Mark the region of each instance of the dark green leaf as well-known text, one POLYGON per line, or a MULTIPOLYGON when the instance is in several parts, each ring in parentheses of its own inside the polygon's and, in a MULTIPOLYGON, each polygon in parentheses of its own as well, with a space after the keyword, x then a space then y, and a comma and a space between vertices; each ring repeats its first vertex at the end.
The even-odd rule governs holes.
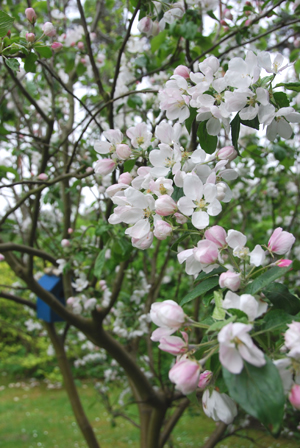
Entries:
POLYGON ((105 263, 105 259, 106 247, 104 247, 100 252, 97 257, 94 268, 94 275, 97 279, 98 278, 100 277, 105 263))
POLYGON ((51 58, 52 56, 52 52, 50 48, 51 47, 40 45, 35 45, 35 50, 39 53, 41 57, 47 58, 51 58))
POLYGON ((178 245, 185 239, 192 234, 189 232, 187 232, 185 233, 178 238, 172 245, 170 249, 175 252, 177 253, 178 251, 178 245))
POLYGON ((264 288, 266 288, 269 284, 273 282, 277 279, 283 276, 290 270, 292 265, 291 266, 284 268, 278 267, 276 266, 270 269, 255 279, 252 283, 248 284, 248 285, 245 290, 245 293, 254 295, 255 294, 264 288))
POLYGON ((2 11, 0 11, 0 37, 4 37, 10 29, 12 27, 14 20, 15 19, 2 11))
POLYGON ((181 306, 204 294, 219 284, 219 278, 217 277, 212 277, 203 281, 199 284, 189 293, 181 300, 180 304, 181 306))
POLYGON ((274 330, 276 329, 280 329, 284 330, 287 324, 292 322, 293 318, 293 317, 282 310, 276 309, 272 310, 271 310, 264 316, 263 321, 264 321, 263 330, 268 331, 274 330))
POLYGON ((136 160, 134 159, 130 159, 125 161, 123 166, 124 170, 124 172, 130 172, 133 168, 136 162, 136 160))
POLYGON ((275 308, 281 309, 292 315, 294 315, 300 312, 300 301, 297 297, 290 293, 288 289, 285 285, 278 283, 272 283, 262 290, 265 295, 272 303, 275 308))
POLYGON ((197 114, 197 110, 193 108, 190 108, 190 114, 189 118, 187 118, 185 122, 185 126, 189 134, 191 131, 192 125, 194 121, 197 114))
POLYGON ((227 312, 232 315, 236 316, 239 320, 242 319, 246 318, 247 322, 249 318, 247 314, 241 310, 233 308, 229 308, 231 309, 227 309, 227 312))
POLYGON ((202 122, 201 122, 198 128, 197 133, 201 147, 206 153, 211 154, 215 151, 217 146, 218 140, 217 136, 213 136, 209 134, 208 134, 206 126, 207 122, 208 121, 204 121, 202 122))
POLYGON ((240 123, 248 127, 255 128, 253 129, 259 130, 259 122, 258 117, 257 115, 254 119, 250 120, 242 120, 240 117, 240 123))
POLYGON ((134 109, 138 108, 136 107, 141 107, 143 105, 143 101, 141 97, 137 95, 131 95, 127 101, 128 106, 134 109))
POLYGON ((285 399, 283 389, 282 382, 277 369, 270 359, 266 358, 266 365, 259 368, 244 361, 244 367, 241 373, 237 375, 231 373, 223 367, 223 377, 228 388, 230 396, 245 410, 245 412, 258 419, 275 436, 279 434, 283 418, 285 399))
POLYGON ((183 188, 175 186, 174 189, 174 190, 171 196, 174 201, 177 202, 180 198, 184 196, 183 188))
POLYGON ((238 143, 240 128, 240 118, 238 113, 237 113, 234 119, 230 122, 232 137, 232 143, 235 149, 238 151, 238 143))
POLYGON ((288 90, 297 91, 295 92, 300 92, 300 82, 291 82, 289 83, 281 83, 277 84, 275 88, 281 86, 285 87, 288 90))
POLYGON ((31 53, 26 57, 25 61, 24 68, 26 72, 35 73, 36 71, 36 65, 37 55, 33 54, 35 53, 31 53))
POLYGON ((219 22, 219 20, 215 15, 212 10, 210 10, 206 12, 207 15, 218 22, 219 22))
POLYGON ((277 104, 280 108, 284 107, 288 107, 289 105, 290 104, 287 96, 286 93, 282 92, 275 92, 273 95, 274 98, 277 104))
POLYGON ((203 272, 199 274, 200 275, 196 278, 195 282, 206 279, 211 277, 222 273, 227 271, 227 269, 221 266, 217 268, 208 273, 203 272))
POLYGON ((16 73, 19 69, 20 65, 17 59, 6 59, 6 65, 12 70, 16 73))

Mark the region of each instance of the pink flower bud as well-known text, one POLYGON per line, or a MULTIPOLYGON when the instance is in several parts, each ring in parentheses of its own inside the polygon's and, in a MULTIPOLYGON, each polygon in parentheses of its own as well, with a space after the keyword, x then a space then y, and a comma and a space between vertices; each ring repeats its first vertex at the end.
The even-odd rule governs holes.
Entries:
POLYGON ((0 262, 5 260, 5 258, 3 254, 0 254, 0 262))
POLYGON ((200 376, 198 384, 198 389, 199 387, 202 391, 203 390, 207 387, 210 382, 213 375, 213 372, 212 372, 208 370, 200 374, 200 376))
POLYGON ((300 385, 296 384, 294 384, 289 395, 289 400, 292 405, 295 409, 300 410, 300 385))
POLYGON ((236 158, 238 154, 234 147, 232 146, 225 146, 218 151, 216 157, 220 160, 226 160, 230 161, 236 158))
POLYGON ((216 225, 205 231, 205 238, 213 242, 220 248, 224 247, 226 244, 226 231, 220 226, 216 225))
POLYGON ((72 228, 68 228, 68 234, 72 234, 73 233, 73 229, 72 228))
POLYGON ((102 175, 106 175, 112 173, 116 166, 116 162, 114 160, 107 158, 103 158, 105 159, 100 159, 96 162, 95 169, 95 173, 102 175))
POLYGON ((60 50, 63 46, 60 42, 53 42, 51 45, 51 49, 56 52, 60 50))
POLYGON ((190 76, 190 69, 187 67, 183 65, 179 65, 174 71, 174 75, 178 75, 186 79, 188 79, 190 76))
POLYGON ((46 22, 42 27, 42 29, 45 35, 49 37, 53 37, 56 33, 56 31, 52 23, 50 22, 46 22))
POLYGON ((35 12, 33 8, 27 8, 25 11, 25 15, 28 21, 33 24, 35 23, 37 17, 35 12))
POLYGON ((245 16, 249 17, 252 13, 252 12, 247 10, 247 11, 244 12, 245 16))
POLYGON ((131 240, 133 247, 135 247, 139 249, 144 250, 148 249, 151 245, 153 241, 153 232, 149 232, 147 235, 141 238, 134 238, 134 236, 131 240))
POLYGON ((116 152, 118 156, 121 160, 125 160, 129 158, 132 152, 130 147, 126 144, 117 144, 116 147, 116 152))
POLYGON ((247 27, 251 25, 251 21, 252 20, 248 19, 246 20, 244 25, 247 27))
POLYGON ((177 205, 176 203, 170 196, 166 195, 162 195, 155 201, 155 205, 156 213, 162 216, 167 216, 173 214, 177 209, 177 205))
POLYGON ((180 224, 184 224, 187 222, 188 218, 185 217, 185 216, 178 212, 177 211, 174 215, 175 218, 177 223, 180 224))
POLYGON ((229 271, 222 273, 219 278, 219 284, 221 288, 227 288, 231 290, 232 291, 236 291, 239 289, 241 281, 240 278, 240 274, 229 271))
POLYGON ((213 263, 217 261, 219 252, 218 251, 218 246, 213 242, 209 240, 203 240, 198 242, 197 247, 193 249, 193 254, 195 259, 201 263, 205 264, 209 264, 213 263))
POLYGON ((69 240, 67 239, 63 239, 61 242, 61 246, 64 248, 69 247, 71 244, 69 240))
POLYGON ((188 349, 187 342, 180 338, 180 337, 168 335, 166 336, 161 338, 160 341, 160 345, 157 347, 160 349, 176 356, 177 355, 187 352, 188 349))
POLYGON ((91 32, 90 35, 90 40, 93 41, 95 40, 97 36, 95 32, 91 32))
POLYGON ((172 329, 175 331, 179 329, 183 325, 185 321, 185 315, 183 309, 175 301, 171 300, 165 300, 167 301, 153 303, 150 310, 150 317, 153 323, 159 327, 172 329))
POLYGON ((69 297, 67 300, 67 305, 72 306, 74 302, 76 299, 73 297, 69 297))
POLYGON ((280 255, 287 253, 291 248, 295 241, 295 237, 290 233, 282 230, 280 227, 276 229, 275 230, 271 236, 268 243, 268 247, 269 251, 273 252, 280 255))
POLYGON ((220 24, 223 26, 228 26, 227 22, 223 19, 220 21, 220 24))
POLYGON ((232 20, 233 18, 233 16, 230 10, 229 9, 225 9, 224 13, 224 17, 229 20, 232 20))
POLYGON ((154 36, 158 35, 161 30, 161 29, 160 25, 158 21, 154 21, 152 24, 152 26, 151 35, 154 36))
POLYGON ((118 183, 123 183, 129 185, 130 185, 131 181, 132 181, 132 177, 130 173, 126 172, 123 173, 119 176, 118 183))
POLYGON ((160 220, 156 222, 155 226, 154 235, 157 239, 161 240, 165 240, 166 238, 172 234, 172 226, 168 223, 164 221, 160 220))
POLYGON ((26 33, 26 38, 27 42, 30 42, 31 43, 35 41, 35 34, 33 33, 26 33))
POLYGON ((150 35, 152 31, 153 24, 152 20, 148 17, 143 17, 138 23, 137 27, 140 32, 145 34, 150 35))
POLYGON ((85 47, 83 42, 79 41, 81 42, 78 42, 77 46, 79 50, 80 49, 81 50, 85 48, 83 47, 85 47))
POLYGON ((103 290, 107 289, 106 281, 104 280, 100 280, 99 283, 100 288, 103 290))
POLYGON ((290 266, 293 262, 292 260, 286 259, 281 259, 276 262, 276 264, 277 266, 282 267, 286 267, 290 266))
POLYGON ((48 175, 44 173, 42 173, 38 175, 38 179, 40 180, 44 180, 44 181, 48 180, 48 175))
POLYGON ((186 358, 181 358, 172 368, 169 372, 169 378, 171 382, 175 383, 177 389, 183 393, 183 394, 187 395, 193 392, 197 387, 199 380, 201 366, 197 362, 186 358))
POLYGON ((81 58, 80 61, 84 66, 87 62, 85 58, 81 58))

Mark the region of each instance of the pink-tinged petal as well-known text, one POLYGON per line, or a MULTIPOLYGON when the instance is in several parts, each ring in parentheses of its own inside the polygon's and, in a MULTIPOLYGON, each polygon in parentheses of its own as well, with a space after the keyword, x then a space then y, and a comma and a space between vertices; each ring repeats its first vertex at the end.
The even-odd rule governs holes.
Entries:
POLYGON ((110 152, 110 148, 112 147, 111 143, 103 141, 97 141, 94 146, 95 151, 100 154, 108 154, 110 152))
POLYGON ((260 367, 266 364, 266 360, 265 360, 263 352, 253 344, 251 340, 252 344, 251 345, 239 344, 238 347, 239 352, 243 359, 253 365, 260 367))
POLYGON ((136 239, 140 239, 146 236, 150 231, 150 224, 148 219, 141 219, 133 226, 129 228, 125 231, 125 234, 127 234, 136 239))
POLYGON ((184 250, 177 254, 177 257, 180 264, 181 264, 186 261, 189 257, 193 255, 193 249, 186 249, 188 250, 184 250))
POLYGON ((159 342, 161 338, 168 336, 172 334, 176 331, 176 329, 164 328, 156 328, 158 329, 154 330, 152 334, 150 339, 155 342, 159 342))

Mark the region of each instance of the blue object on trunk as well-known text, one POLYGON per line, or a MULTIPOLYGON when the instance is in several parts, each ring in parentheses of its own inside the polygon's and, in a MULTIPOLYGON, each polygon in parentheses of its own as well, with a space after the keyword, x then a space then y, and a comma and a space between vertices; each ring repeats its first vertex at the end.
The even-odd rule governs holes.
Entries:
MULTIPOLYGON (((65 301, 63 287, 63 283, 61 278, 55 275, 49 275, 47 274, 39 279, 38 283, 46 290, 50 292, 65 306, 65 301)), ((37 317, 49 323, 60 321, 64 321, 65 320, 52 310, 50 306, 45 303, 41 298, 37 297, 37 317)))

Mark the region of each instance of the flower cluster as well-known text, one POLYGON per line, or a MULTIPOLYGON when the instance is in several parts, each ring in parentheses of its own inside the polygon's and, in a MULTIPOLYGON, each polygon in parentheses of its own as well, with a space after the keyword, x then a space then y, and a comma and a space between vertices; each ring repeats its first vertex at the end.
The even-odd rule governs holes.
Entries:
POLYGON ((281 107, 276 101, 276 95, 274 95, 272 83, 276 75, 288 66, 284 61, 284 57, 277 53, 273 59, 270 53, 264 51, 256 54, 248 50, 245 60, 239 57, 229 60, 228 69, 225 74, 217 58, 213 56, 209 56, 195 68, 196 72, 190 72, 185 66, 180 66, 175 70, 173 75, 159 95, 161 110, 166 111, 167 118, 171 120, 178 119, 181 124, 190 116, 190 107, 197 109, 197 121, 206 123, 207 134, 217 136, 223 126, 227 134, 230 130, 230 118, 232 113, 239 113, 240 119, 244 121, 246 126, 249 121, 257 119, 260 124, 267 127, 266 134, 269 141, 274 141, 278 133, 283 139, 288 139, 292 136, 293 130, 289 123, 300 123, 300 114, 295 111, 293 107, 281 107), (272 73, 272 77, 259 77, 263 69, 268 73, 272 73))

